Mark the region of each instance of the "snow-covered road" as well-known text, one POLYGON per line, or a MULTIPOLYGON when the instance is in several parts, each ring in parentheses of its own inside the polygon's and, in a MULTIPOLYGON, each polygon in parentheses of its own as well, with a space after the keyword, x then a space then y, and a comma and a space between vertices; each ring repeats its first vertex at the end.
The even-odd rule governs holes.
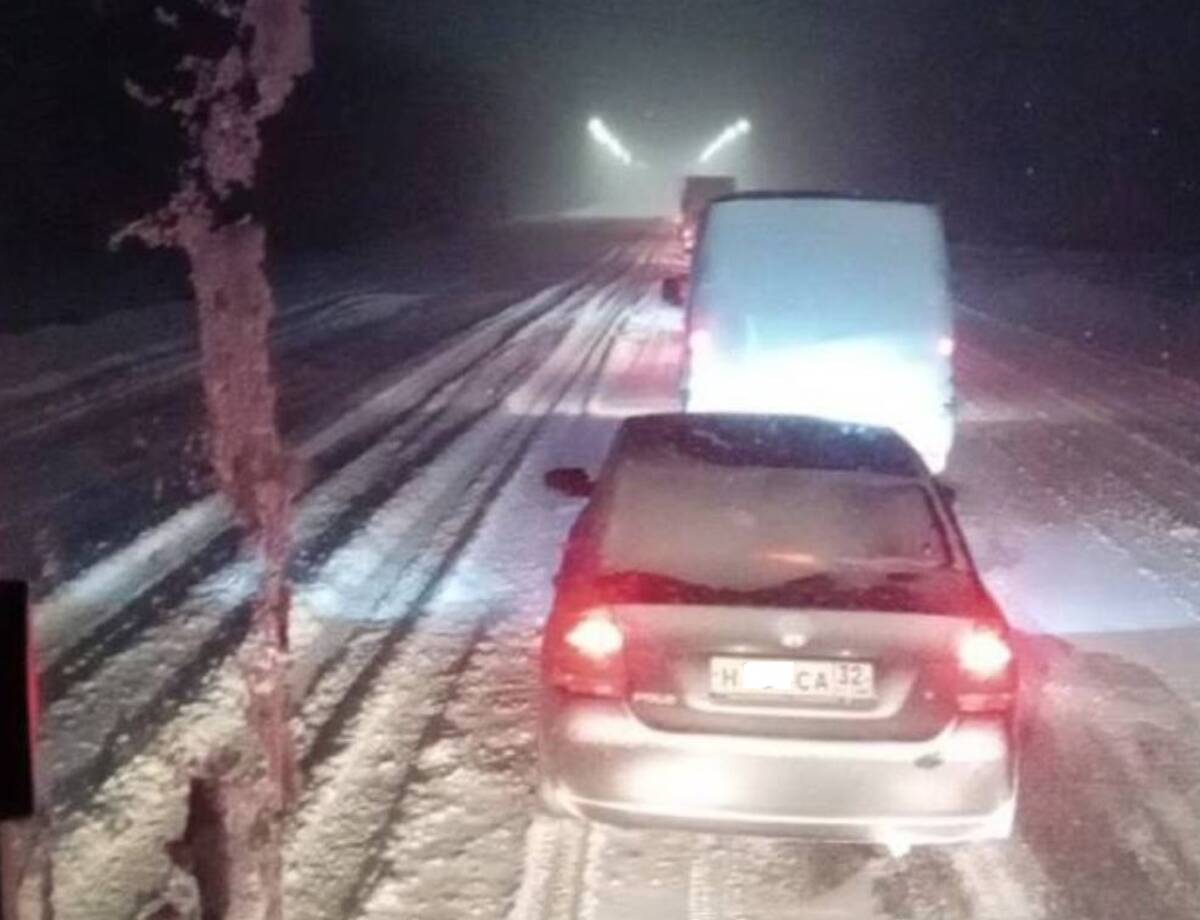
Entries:
MULTIPOLYGON (((1028 693, 1035 702, 1016 838, 1003 844, 915 852, 897 861, 866 848, 818 846, 791 841, 589 828, 536 814, 532 797, 536 649, 560 542, 578 507, 543 490, 540 475, 554 465, 596 465, 620 416, 672 406, 681 317, 654 296, 670 252, 664 233, 653 225, 580 224, 519 232, 521 257, 453 281, 443 275, 354 289, 330 271, 292 276, 276 338, 285 428, 306 469, 297 515, 295 678, 305 791, 287 848, 291 918, 697 918, 1193 918, 1200 910, 1200 385, 995 320, 978 301, 960 310, 957 368, 962 420, 950 470, 964 523, 987 580, 1024 633, 1028 693)), ((194 350, 177 329, 174 337, 93 350, 77 345, 73 366, 0 381, 1 553, 34 579, 44 684, 47 771, 52 795, 56 909, 60 918, 126 918, 152 911, 169 875, 163 844, 182 830, 187 762, 239 731, 239 677, 230 658, 243 634, 255 573, 204 470, 194 350)))

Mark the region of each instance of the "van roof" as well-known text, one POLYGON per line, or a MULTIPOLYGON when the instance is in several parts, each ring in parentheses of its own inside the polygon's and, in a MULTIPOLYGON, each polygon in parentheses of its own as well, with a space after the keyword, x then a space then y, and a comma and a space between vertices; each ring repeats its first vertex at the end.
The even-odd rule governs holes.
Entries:
POLYGON ((912 205, 940 211, 940 206, 935 202, 901 196, 885 196, 860 194, 849 192, 834 192, 814 190, 749 190, 729 193, 712 200, 709 205, 715 205, 722 202, 745 200, 800 200, 858 202, 866 203, 871 202, 912 205))

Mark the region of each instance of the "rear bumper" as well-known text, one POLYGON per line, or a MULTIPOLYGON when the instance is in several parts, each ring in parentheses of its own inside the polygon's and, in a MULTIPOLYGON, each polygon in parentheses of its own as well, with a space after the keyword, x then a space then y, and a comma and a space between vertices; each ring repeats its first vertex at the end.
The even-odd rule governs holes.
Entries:
POLYGON ((549 807, 559 812, 611 824, 880 843, 946 843, 1008 837, 1016 800, 1016 766, 1010 727, 1000 718, 975 718, 952 725, 932 740, 917 742, 838 742, 675 733, 657 730, 641 723, 622 702, 567 698, 553 693, 544 709, 540 733, 541 796, 549 807))

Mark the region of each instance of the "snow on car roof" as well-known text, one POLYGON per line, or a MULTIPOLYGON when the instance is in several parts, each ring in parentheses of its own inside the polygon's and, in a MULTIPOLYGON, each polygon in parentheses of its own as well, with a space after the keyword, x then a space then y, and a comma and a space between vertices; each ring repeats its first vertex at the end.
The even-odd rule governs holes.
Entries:
POLYGON ((684 457, 693 457, 706 463, 719 465, 851 471, 920 479, 926 474, 922 462, 909 445, 892 430, 799 416, 732 414, 659 414, 626 419, 618 436, 616 453, 625 456, 662 452, 664 448, 684 457))

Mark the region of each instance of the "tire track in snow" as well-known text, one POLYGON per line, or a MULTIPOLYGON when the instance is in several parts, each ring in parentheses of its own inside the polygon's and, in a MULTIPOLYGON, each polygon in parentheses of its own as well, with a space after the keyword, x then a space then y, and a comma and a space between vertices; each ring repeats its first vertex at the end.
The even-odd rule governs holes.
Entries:
MULTIPOLYGON (((1162 560, 1142 552, 1130 551, 1129 535, 1092 521, 1093 510, 1086 517, 1079 512, 1087 510, 1087 499, 1080 499, 1078 483, 1084 465, 1063 463, 1063 459, 1079 450, 1072 440, 1043 435, 1037 439, 1038 450, 1031 452, 990 434, 992 451, 1013 459, 1007 466, 1015 469, 1024 483, 1018 488, 1047 496, 1056 516, 1065 516, 1082 530, 1088 531, 1099 541, 1138 564, 1139 559, 1162 565, 1162 560), (1059 455, 1055 464, 1044 460, 1041 454, 1047 444, 1059 455), (1074 471, 1065 490, 1054 483, 1061 480, 1063 468, 1074 471)), ((1048 879, 1048 866, 1055 867, 1060 876, 1064 870, 1060 855, 1049 853, 1034 854, 1022 828, 1031 823, 1018 821, 1018 837, 1010 846, 1007 860, 1001 860, 994 852, 980 860, 976 854, 956 860, 973 884, 991 883, 983 893, 982 907, 988 916, 1001 916, 1019 892, 1037 891, 1038 905, 1027 904, 1024 913, 1033 916, 1050 912, 1057 916, 1064 898, 1071 901, 1076 895, 1057 890, 1063 883, 1048 879)), ((1094 736, 1087 740, 1072 740, 1066 745, 1073 758, 1085 758, 1097 770, 1116 771, 1125 777, 1123 782, 1114 782, 1111 788, 1146 789, 1145 775, 1136 780, 1121 765, 1122 755, 1094 736)), ((1049 688, 1036 683, 1027 690, 1040 698, 1034 725, 1088 720, 1084 711, 1074 715, 1061 709, 1062 693, 1077 693, 1077 681, 1051 678, 1049 688), (1054 684, 1063 684, 1062 689, 1056 693, 1054 684)), ((1038 775, 1027 756, 1025 774, 1033 770, 1034 776, 1024 784, 1021 812, 1034 814, 1045 809, 1041 795, 1048 778, 1038 775)), ((1153 827, 1151 838, 1163 839, 1161 824, 1167 815, 1195 812, 1178 799, 1157 808, 1157 817, 1146 808, 1138 810, 1153 827)), ((973 390, 987 392, 994 398, 997 391, 1008 390, 1013 383, 1013 372, 1001 366, 1006 372, 1002 377, 1006 384, 997 384, 995 374, 989 375, 976 366, 972 375, 973 390)), ((1091 823, 1111 827, 1110 817, 1096 817, 1091 823)), ((1115 523, 1129 525, 1127 516, 1116 515, 1115 523)), ((1096 807, 1081 806, 1077 811, 1087 813, 1096 811, 1096 807)), ((1174 843, 1165 842, 1167 852, 1178 851, 1174 843)), ((1035 753, 1033 764, 1044 763, 1044 758, 1035 753)), ((1127 860, 1118 855, 1108 857, 1119 862, 1127 860)), ((1062 819, 1078 822, 1078 815, 1062 819)), ((1139 798, 1145 801, 1145 794, 1139 791, 1139 798)), ((1045 732, 1034 732, 1035 739, 1045 732)))
MULTIPOLYGON (((371 551, 359 549, 359 543, 378 544, 370 532, 364 531, 361 539, 342 544, 337 554, 348 561, 350 584, 335 571, 318 574, 314 580, 320 587, 318 595, 336 595, 324 603, 360 605, 385 610, 403 610, 411 606, 411 563, 391 551, 384 557, 369 579, 360 578, 358 556, 371 551), (330 584, 343 586, 331 593, 328 589, 330 584), (362 597, 362 587, 368 590, 364 599, 355 598, 355 593, 362 597), (361 587, 355 592, 354 583, 361 587)), ((463 524, 456 523, 451 512, 446 528, 460 539, 472 538, 479 521, 473 503, 460 501, 478 482, 485 483, 488 490, 486 508, 495 498, 497 492, 511 477, 529 445, 541 430, 545 416, 541 416, 527 429, 519 424, 511 428, 503 425, 498 442, 459 451, 469 479, 443 491, 443 495, 466 510, 470 520, 463 524), (494 479, 495 460, 508 457, 500 465, 500 479, 494 479), (482 467, 473 458, 487 458, 482 467)), ((342 683, 335 717, 326 720, 314 741, 307 767, 320 760, 372 678, 376 665, 369 662, 348 684, 342 683)), ((579 374, 584 374, 612 336, 623 312, 620 294, 615 299, 617 306, 604 322, 601 333, 585 352, 579 374)), ((394 512, 385 504, 379 511, 389 522, 381 529, 387 534, 392 528, 391 518, 397 513, 406 514, 413 506, 430 504, 397 496, 394 512)), ((327 568, 337 569, 339 559, 334 557, 327 568)), ((444 569, 432 583, 436 588, 444 569)), ((546 410, 553 411, 553 401, 546 410)))
POLYGON ((1027 843, 1019 838, 1001 843, 986 843, 951 849, 950 856, 971 906, 969 915, 972 920, 1010 920, 1015 917, 1024 920, 1044 920, 1049 917, 1044 899, 1049 883, 1027 843))
MULTIPOLYGON (((1153 880, 1145 866, 1167 866, 1171 882, 1189 884, 1196 899, 1197 860, 1186 856, 1200 829, 1200 803, 1157 781, 1156 771, 1137 767, 1137 748, 1118 740, 1119 715, 1136 691, 1118 681, 1103 681, 1103 692, 1087 691, 1097 680, 1075 665, 1064 668, 1058 653, 1047 678, 1028 688, 1039 699, 1027 752, 1017 838, 1009 844, 1003 860, 997 851, 964 854, 958 865, 979 887, 989 881, 980 904, 985 916, 1003 916, 1021 892, 1034 899, 1022 909, 1025 915, 1116 917, 1131 906, 1127 891, 1142 892, 1133 899, 1156 904, 1161 916, 1176 916, 1181 907, 1160 896, 1166 879, 1153 880), (1106 712, 1104 721, 1094 721, 1096 711, 1106 712)), ((1014 440, 1000 431, 983 435, 993 455, 1008 456, 1012 462, 988 465, 1016 472, 1015 491, 1050 498, 1035 512, 1027 506, 1024 513, 1032 521, 1046 521, 1046 515, 1066 521, 1127 558, 1186 603, 1189 597, 1169 576, 1188 569, 1188 562, 1175 556, 1175 544, 1127 509, 1144 506, 1140 495, 1125 488, 1096 495, 1083 486, 1096 478, 1086 471, 1095 463, 1108 470, 1112 457, 1060 433, 1060 426, 1042 425, 1034 442, 1014 440)), ((977 350, 964 352, 975 397, 1040 396, 1037 386, 1001 362, 983 361, 977 350)), ((1188 706, 1163 686, 1155 705, 1146 707, 1146 725, 1170 714, 1188 713, 1188 706)), ((1177 763, 1197 765, 1196 739, 1200 734, 1193 717, 1173 735, 1192 752, 1173 757, 1177 763)), ((1146 672, 1138 680, 1158 685, 1158 680, 1146 672)))
MULTIPOLYGON (((40 385, 36 382, 0 392, 0 404, 6 408, 5 424, 0 429, 0 445, 36 436, 53 428, 104 410, 109 405, 124 405, 142 393, 164 390, 200 373, 199 347, 194 333, 173 340, 149 345, 138 351, 110 357, 66 376, 59 375, 40 385)), ((425 293, 396 292, 373 285, 338 291, 335 295, 303 300, 295 304, 283 302, 273 318, 270 334, 271 350, 279 357, 317 342, 327 344, 331 338, 362 335, 363 328, 397 319, 397 313, 418 310, 444 310, 460 301, 464 291, 452 283, 425 293), (380 300, 391 300, 390 306, 381 309, 380 300)), ((617 243, 601 255, 597 262, 609 261, 624 247, 617 243)), ((177 309, 192 311, 191 302, 172 305, 177 309)))
POLYGON ((749 837, 730 835, 689 836, 690 866, 688 920, 735 917, 745 920, 773 920, 778 917, 844 918, 848 920, 868 920, 879 915, 874 902, 873 883, 885 860, 872 848, 857 845, 827 844, 800 839, 749 837))
MULTIPOLYGON (((603 843, 605 828, 537 812, 534 817, 526 838, 524 869, 514 905, 507 920, 585 920, 581 892, 590 887, 585 877, 598 860, 593 850, 603 843)), ((594 915, 588 910, 586 920, 595 920, 594 915)))
MULTIPOLYGON (((70 699, 46 710, 47 723, 53 736, 62 740, 55 761, 76 764, 55 778, 55 807, 60 814, 81 806, 97 777, 109 773, 188 698, 202 677, 235 649, 245 636, 256 567, 244 558, 219 570, 197 585, 189 568, 175 585, 178 595, 157 594, 136 610, 138 615, 111 620, 111 632, 85 639, 102 654, 91 655, 75 666, 70 687, 53 686, 57 700, 73 689, 70 699), (164 643, 181 662, 148 696, 145 674, 161 674, 160 650, 164 643), (110 684, 135 687, 144 705, 116 719, 109 709, 116 698, 128 709, 133 700, 103 688, 110 684), (107 724, 109 729, 98 739, 97 732, 107 724)), ((360 503, 363 488, 394 462, 396 479, 402 480, 437 454, 419 447, 437 427, 427 428, 421 408, 431 405, 427 400, 419 401, 390 436, 315 488, 301 504, 296 527, 299 552, 322 534, 342 508, 360 503), (418 448, 406 463, 391 452, 413 437, 418 448)), ((466 378, 438 382, 434 392, 445 405, 481 374, 485 391, 492 385, 485 372, 494 365, 486 360, 478 362, 466 378)), ((227 558, 234 543, 232 536, 211 552, 209 559, 227 558)), ((576 300, 570 298, 555 304, 568 316, 576 300)), ((435 445, 438 451, 447 447, 451 439, 441 439, 435 445)), ((506 336, 500 348, 509 347, 514 333, 506 336)), ((497 405, 502 393, 493 395, 497 405)))
POLYGON ((724 847, 720 838, 714 837, 700 842, 689 869, 687 916, 688 920, 722 920, 734 913, 727 908, 725 883, 728 865, 724 847))
MULTIPOLYGON (((175 790, 168 777, 163 777, 164 764, 185 762, 190 753, 189 744, 193 746, 205 735, 205 731, 189 732, 183 723, 218 722, 208 730, 208 739, 219 738, 222 732, 237 731, 236 726, 224 724, 217 714, 222 710, 228 711, 233 706, 230 696, 236 697, 238 678, 228 663, 207 679, 205 695, 194 703, 184 704, 178 719, 166 725, 157 733, 152 747, 137 755, 129 769, 116 776, 99 791, 93 811, 98 813, 95 820, 75 828, 62 843, 64 864, 87 865, 79 861, 89 839, 102 832, 114 798, 119 798, 123 787, 145 783, 151 788, 151 799, 158 798, 156 805, 169 812, 176 804, 170 796, 175 790), (160 788, 153 788, 156 778, 160 788)), ((106 887, 111 896, 119 898, 121 888, 129 886, 93 876, 88 881, 102 889, 106 887)), ((322 630, 317 628, 312 636, 297 644, 297 658, 303 658, 307 647, 320 645, 319 638, 322 630)), ((145 843, 131 833, 129 845, 133 852, 144 852, 145 843)), ((483 457, 485 463, 494 458, 483 457)), ((310 632, 299 628, 298 633, 310 632)), ((152 873, 152 865, 145 872, 152 873)))
MULTIPOLYGON (((209 577, 198 586, 188 584, 181 606, 151 630, 143 618, 119 634, 128 641, 122 655, 90 659, 103 669, 104 683, 82 682, 71 700, 46 711, 51 732, 72 747, 95 744, 100 750, 91 763, 86 756, 74 758, 83 763, 56 783, 56 809, 69 810, 85 798, 96 777, 115 769, 124 753, 153 731, 155 724, 171 716, 202 676, 233 652, 246 635, 257 566, 244 558, 209 577), (133 716, 114 720, 100 711, 110 706, 115 693, 105 689, 106 684, 136 687, 132 697, 127 692, 121 703, 129 707, 140 695, 143 700, 133 716), (149 696, 144 674, 157 674, 165 642, 172 649, 166 660, 175 659, 180 663, 149 696), (95 732, 108 722, 111 726, 101 740, 95 740, 95 732)), ((307 536, 319 536, 328 524, 330 515, 356 498, 361 483, 354 474, 331 483, 334 488, 317 490, 307 511, 299 516, 297 528, 301 551, 307 536)), ((396 464, 406 475, 437 454, 431 451, 416 451, 415 463, 396 464)), ((162 620, 165 605, 159 600, 152 613, 162 620)), ((60 759, 65 750, 60 743, 60 759)))
MULTIPOLYGON (((11 550, 10 565, 23 567, 32 578, 36 598, 101 560, 108 547, 163 524, 179 505, 195 501, 197 494, 213 488, 197 432, 205 431, 204 413, 198 380, 179 392, 169 391, 90 420, 88 425, 33 444, 0 446, 0 456, 15 450, 17 461, 9 470, 24 469, 31 451, 45 459, 37 479, 30 481, 27 473, 13 476, 9 487, 15 499, 0 526, 0 546, 11 550), (47 534, 50 549, 33 551, 30 533, 47 534), (40 572, 51 555, 61 560, 60 571, 40 572), (180 454, 186 465, 179 471, 180 454)), ((323 428, 338 430, 338 415, 357 415, 358 405, 403 365, 419 366, 466 337, 485 338, 488 331, 509 328, 609 273, 626 249, 618 246, 565 282, 519 300, 497 290, 431 299, 422 311, 410 311, 396 321, 372 327, 368 336, 359 329, 278 363, 281 420, 289 444, 323 428), (414 326, 414 317, 430 315, 434 327, 414 326)), ((340 450, 361 451, 373 433, 363 430, 320 460, 337 465, 340 450)))
MULTIPOLYGON (((212 492, 214 484, 203 446, 206 420, 197 366, 172 381, 172 385, 143 391, 140 372, 136 374, 137 387, 118 405, 85 403, 77 414, 79 423, 0 445, 0 469, 10 457, 40 456, 44 463, 37 480, 25 473, 14 475, 11 487, 16 497, 0 527, 0 547, 16 547, 10 563, 23 566, 37 597, 53 591, 55 584, 77 576, 102 559, 112 543, 121 543, 162 524, 180 507, 212 492), (60 564, 48 566, 49 552, 25 549, 28 533, 45 533, 60 564)), ((394 359, 375 338, 395 336, 395 329, 412 325, 416 309, 372 326, 369 335, 361 329, 341 330, 336 322, 328 324, 337 334, 304 351, 277 338, 275 352, 279 394, 278 414, 288 442, 320 422, 312 412, 354 390, 394 359), (353 351, 352 372, 341 371, 331 380, 326 355, 348 348, 353 351)), ((499 310, 514 301, 499 292, 462 299, 458 306, 467 314, 499 310)), ((428 350, 429 342, 415 341, 401 352, 416 357, 428 350)), ((432 298, 425 308, 445 305, 445 299, 432 298)), ((364 311, 349 303, 350 315, 364 311)))
MULTIPOLYGON (((1057 380, 1047 381, 1047 369, 1019 350, 1014 358, 1011 343, 1002 357, 991 342, 987 348, 975 348, 975 361, 982 359, 992 365, 992 375, 1004 375, 1013 391, 1036 396, 1042 406, 1058 406, 1066 418, 1086 425, 1075 436, 1085 435, 1089 447, 1104 448, 1106 473, 1124 480, 1158 505, 1171 517, 1200 530, 1200 438, 1191 431, 1200 421, 1200 403, 1176 399, 1170 417, 1148 429, 1138 424, 1146 418, 1138 403, 1130 403, 1121 388, 1131 384, 1128 377, 1121 377, 1115 384, 1111 374, 1079 377, 1067 392, 1057 380)), ((1139 368, 1139 394, 1159 383, 1156 374, 1139 368)), ((1067 363, 1075 349, 1059 341, 1055 353, 1067 363)), ((1015 331, 1007 331, 1015 339, 1015 331)))
MULTIPOLYGON (((1186 502, 1160 498, 1174 476, 1148 463, 1144 455, 1119 437, 1119 430, 1104 424, 1101 429, 1117 436, 1103 441, 1109 448, 1101 452, 1094 437, 1073 436, 1063 425, 1034 421, 1012 435, 997 432, 985 434, 998 451, 1008 456, 1024 476, 1061 509, 1071 509, 1070 523, 1093 536, 1101 544, 1128 558, 1140 574, 1153 580, 1191 611, 1200 606, 1200 582, 1177 577, 1180 572, 1200 569, 1200 540, 1188 541, 1170 537, 1171 526, 1183 516, 1200 524, 1200 470, 1188 470, 1190 482, 1174 480, 1189 498, 1186 502)), ((1020 393, 1025 397, 1058 399, 1052 391, 1045 391, 1016 370, 981 353, 978 349, 964 349, 974 389, 994 395, 1020 393)))
POLYGON ((355 732, 354 748, 348 744, 308 773, 309 788, 302 800, 285 851, 290 916, 297 919, 352 916, 365 886, 376 869, 376 861, 408 788, 416 779, 415 764, 421 751, 436 742, 445 730, 444 710, 458 691, 460 677, 486 625, 481 622, 443 627, 426 617, 417 617, 403 644, 392 645, 392 660, 373 677, 372 694, 346 728, 355 732), (415 711, 397 711, 396 700, 421 700, 415 711))
MULTIPOLYGON (((373 656, 336 697, 338 701, 314 739, 305 762, 319 803, 312 807, 330 809, 328 821, 305 813, 311 809, 301 808, 301 818, 312 832, 299 831, 290 857, 302 916, 350 915, 366 901, 381 876, 379 851, 400 814, 412 786, 421 777, 417 770, 421 754, 444 736, 446 710, 462 693, 462 681, 483 625, 461 630, 460 667, 452 671, 438 704, 406 756, 408 762, 395 789, 383 778, 385 793, 362 798, 362 749, 378 743, 379 733, 358 729, 364 712, 381 709, 390 715, 397 695, 383 690, 394 677, 408 672, 399 657, 407 653, 409 632, 434 628, 427 615, 404 620, 390 632, 373 656), (340 826, 340 849, 366 856, 356 872, 347 877, 347 866, 340 866, 336 877, 309 886, 308 876, 317 873, 330 845, 329 827, 340 826), (359 801, 350 822, 344 816, 348 796, 359 801), (345 844, 347 835, 355 837, 353 844, 345 844)), ((513 476, 556 406, 573 384, 587 375, 615 332, 626 308, 618 296, 584 352, 577 372, 543 396, 542 411, 532 418, 520 420, 503 436, 512 446, 488 452, 470 451, 471 455, 508 458, 489 484, 487 499, 474 504, 470 524, 455 529, 460 535, 459 551, 467 546, 494 501, 513 476)), ((426 590, 431 594, 460 557, 455 552, 426 590)), ((427 597, 414 604, 405 596, 401 604, 407 609, 423 608, 427 597)), ((387 600, 385 606, 401 606, 394 600, 387 600)))
POLYGON ((974 920, 974 904, 967 889, 967 883, 944 848, 918 847, 902 858, 890 860, 878 867, 872 875, 871 882, 877 908, 884 917, 896 920, 974 920))
MULTIPOLYGON (((357 405, 320 427, 302 435, 297 457, 313 466, 318 478, 343 466, 407 416, 502 349, 524 329, 578 294, 588 283, 609 281, 615 269, 608 257, 600 265, 473 325, 469 330, 403 364, 400 369, 366 385, 356 393, 357 405)), ((174 513, 171 518, 141 533, 131 544, 116 551, 36 602, 35 612, 43 661, 60 658, 68 641, 67 656, 102 639, 104 625, 158 583, 170 571, 201 562, 194 559, 214 538, 235 527, 221 497, 213 494, 174 513), (92 624, 91 632, 80 627, 84 617, 92 624)))
MULTIPOLYGON (((471 674, 465 674, 446 710, 449 730, 414 761, 415 783, 406 786, 397 813, 388 821, 390 842, 366 879, 355 887, 364 917, 438 917, 448 915, 499 916, 500 905, 511 903, 522 872, 520 842, 526 835, 532 801, 532 728, 537 695, 536 645, 544 605, 521 590, 514 597, 454 602, 439 615, 480 619, 480 604, 506 609, 470 660, 471 674)), ((611 336, 589 372, 582 373, 571 387, 582 392, 565 400, 580 407, 565 414, 571 418, 589 402, 611 364, 616 336, 611 336)), ((553 901, 564 916, 587 916, 586 899, 578 886, 561 886, 559 894, 541 891, 539 901, 553 901)), ((596 834, 577 841, 567 832, 566 853, 583 853, 582 873, 599 842, 596 834)), ((528 887, 516 894, 517 911, 536 909, 520 903, 530 895, 528 887)), ((506 514, 520 516, 536 512, 521 500, 517 512, 509 507, 506 514)), ((492 543, 508 518, 492 523, 492 543)), ((554 859, 562 855, 564 849, 556 843, 554 859)), ((493 559, 486 547, 483 558, 493 559)))
POLYGON ((1200 775, 1200 724, 1192 708, 1149 672, 1106 654, 1079 655, 1075 663, 1080 674, 1072 683, 1082 691, 1091 691, 1092 697, 1085 702, 1081 691, 1068 701, 1078 707, 1064 716, 1078 726, 1107 769, 1114 788, 1139 790, 1132 805, 1114 796, 1104 796, 1101 803, 1116 829, 1115 842, 1135 857, 1142 877, 1146 880, 1143 891, 1131 899, 1157 903, 1160 917, 1183 917, 1200 902, 1200 854, 1194 845, 1200 837, 1200 793, 1195 778, 1200 775), (1094 711, 1102 698, 1107 718, 1089 722, 1084 712, 1094 711))
POLYGON ((987 351, 995 359, 1036 369, 1035 377, 1046 387, 1078 404, 1088 402, 1101 407, 1101 413, 1108 422, 1119 419, 1121 433, 1151 450, 1167 454, 1193 467, 1200 463, 1200 433, 1186 423, 1196 419, 1196 408, 1200 403, 1200 386, 1194 381, 1131 362, 1115 354, 1101 357, 1083 350, 1069 341, 1000 320, 968 307, 960 314, 969 324, 971 337, 987 343, 987 351))
MULTIPOLYGON (((1027 752, 1026 806, 1018 823, 1020 837, 1039 864, 1044 883, 1039 892, 1048 916, 1110 920, 1135 916, 1182 920, 1193 915, 1200 892, 1194 855, 1190 857, 1199 824, 1195 804, 1179 812, 1180 802, 1170 803, 1166 812, 1141 790, 1158 790, 1160 777, 1133 773, 1126 754, 1114 746, 1116 725, 1094 719, 1098 710, 1119 711, 1120 701, 1132 689, 1105 658, 1075 653, 1062 662, 1052 691, 1054 698, 1046 719, 1032 727, 1027 752), (1192 830, 1183 839, 1173 842, 1168 821, 1186 816, 1192 830)), ((1191 753, 1179 762, 1196 764, 1194 724, 1190 733, 1191 753)), ((1134 677, 1137 666, 1118 665, 1134 677)))
POLYGON ((390 917, 401 911, 412 920, 448 916, 499 916, 503 905, 510 902, 519 877, 520 849, 533 799, 528 785, 532 768, 531 704, 534 699, 536 632, 530 629, 519 595, 480 602, 438 603, 430 618, 486 624, 485 634, 472 646, 461 675, 436 722, 436 730, 425 735, 392 799, 392 812, 379 824, 380 834, 371 857, 362 866, 351 898, 339 916, 390 917))

